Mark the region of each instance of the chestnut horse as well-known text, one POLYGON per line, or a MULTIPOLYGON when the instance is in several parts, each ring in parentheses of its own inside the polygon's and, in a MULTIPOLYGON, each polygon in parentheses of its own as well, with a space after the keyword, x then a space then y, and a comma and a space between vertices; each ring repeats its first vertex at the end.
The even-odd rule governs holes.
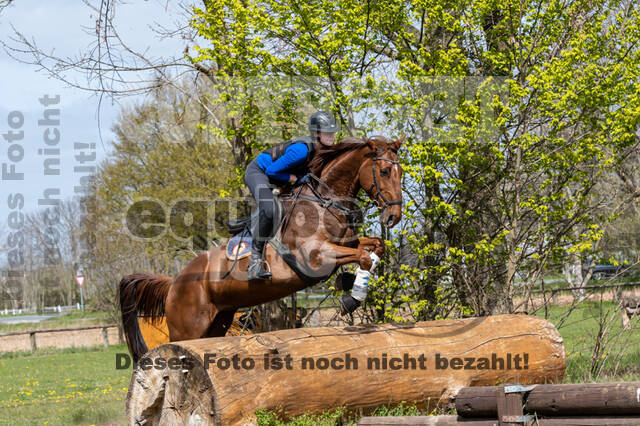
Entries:
MULTIPOLYGON (((340 266, 355 263, 367 271, 372 265, 369 250, 382 256, 385 242, 378 238, 358 237, 344 205, 355 206, 353 201, 362 187, 381 212, 381 225, 388 227, 394 227, 402 217, 401 171, 397 153, 404 138, 393 141, 379 135, 370 139, 348 138, 338 144, 320 149, 309 164, 312 175, 319 177, 299 190, 296 198, 291 194, 285 198, 285 208, 292 207, 288 213, 284 232, 279 232, 280 241, 300 260, 321 276, 328 277, 340 266)), ((224 336, 232 322, 236 309, 258 305, 284 297, 314 284, 301 278, 268 243, 265 255, 272 272, 272 279, 260 281, 246 281, 247 258, 230 262, 225 255, 225 245, 211 249, 192 260, 176 278, 155 275, 135 274, 124 277, 120 283, 119 292, 123 324, 129 349, 136 362, 147 350, 137 322, 137 315, 158 319, 165 315, 171 341, 224 336)))

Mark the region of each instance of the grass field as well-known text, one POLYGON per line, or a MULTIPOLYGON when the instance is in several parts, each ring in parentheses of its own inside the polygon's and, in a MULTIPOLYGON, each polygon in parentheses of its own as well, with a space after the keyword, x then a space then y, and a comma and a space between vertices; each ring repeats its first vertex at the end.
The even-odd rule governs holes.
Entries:
MULTIPOLYGON (((640 326, 637 318, 633 321, 631 330, 622 331, 621 314, 613 302, 604 302, 586 301, 579 305, 567 316, 569 307, 550 306, 548 311, 549 319, 558 329, 564 341, 567 358, 567 367, 564 383, 570 383, 617 381, 640 381, 640 326), (602 346, 594 358, 602 365, 602 370, 596 378, 590 372, 599 325, 600 316, 607 318, 612 317, 609 323, 609 331, 607 335, 610 341, 602 346), (566 315, 564 323, 559 325, 561 321, 566 315)), ((542 311, 537 315, 544 316, 542 311)))
MULTIPOLYGON (((0 353, 0 425, 63 424, 124 424, 124 401, 132 369, 115 370, 115 354, 128 352, 124 345, 105 347, 57 350, 40 350, 34 354, 24 353, 0 353)), ((636 321, 634 330, 622 332, 619 312, 611 322, 609 336, 616 337, 610 345, 598 352, 598 362, 603 363, 603 369, 596 379, 590 373, 593 350, 600 314, 600 304, 596 302, 584 302, 568 315, 559 331, 564 340, 567 354, 567 370, 564 383, 575 383, 597 381, 640 381, 640 332, 636 321)), ((291 425, 335 424, 337 419, 342 418, 347 425, 354 420, 337 409, 318 416, 304 416, 293 421, 291 425)), ((556 325, 568 312, 568 307, 549 307, 549 319, 556 325)), ((271 412, 259 412, 260 424, 274 426, 283 424, 271 412)), ((397 415, 421 414, 409 405, 391 412, 397 415)), ((609 301, 602 304, 603 312, 615 308, 609 301)), ((377 414, 384 415, 390 412, 382 407, 377 414)))
POLYGON ((4 353, 0 357, 0 425, 87 424, 113 423, 124 424, 124 403, 132 369, 122 370, 115 370, 115 354, 119 352, 128 352, 126 346, 118 345, 107 348, 102 347, 39 351, 32 355, 17 353, 4 353))

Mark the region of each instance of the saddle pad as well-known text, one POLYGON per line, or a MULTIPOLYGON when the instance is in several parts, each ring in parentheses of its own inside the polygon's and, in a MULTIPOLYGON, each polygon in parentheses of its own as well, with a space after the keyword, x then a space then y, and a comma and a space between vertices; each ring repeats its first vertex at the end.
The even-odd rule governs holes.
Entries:
POLYGON ((247 257, 251 254, 252 238, 249 230, 245 228, 242 232, 233 236, 227 244, 225 252, 227 259, 232 260, 241 259, 247 257))

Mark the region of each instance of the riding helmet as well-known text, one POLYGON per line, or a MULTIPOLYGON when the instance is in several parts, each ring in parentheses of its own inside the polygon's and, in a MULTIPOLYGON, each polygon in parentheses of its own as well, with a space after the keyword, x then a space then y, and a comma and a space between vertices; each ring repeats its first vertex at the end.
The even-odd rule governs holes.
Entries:
POLYGON ((340 130, 340 126, 338 125, 335 119, 329 112, 323 111, 318 111, 310 116, 309 121, 309 130, 311 133, 316 132, 325 132, 334 133, 340 130))

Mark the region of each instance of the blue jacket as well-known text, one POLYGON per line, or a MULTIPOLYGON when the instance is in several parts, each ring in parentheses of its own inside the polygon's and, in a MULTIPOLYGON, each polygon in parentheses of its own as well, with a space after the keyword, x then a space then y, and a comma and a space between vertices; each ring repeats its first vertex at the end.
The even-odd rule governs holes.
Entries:
POLYGON ((265 173, 269 178, 284 182, 288 182, 291 174, 291 171, 305 162, 308 154, 308 147, 303 143, 292 143, 286 150, 284 154, 275 161, 273 161, 271 155, 267 153, 261 153, 257 158, 258 165, 265 173))

